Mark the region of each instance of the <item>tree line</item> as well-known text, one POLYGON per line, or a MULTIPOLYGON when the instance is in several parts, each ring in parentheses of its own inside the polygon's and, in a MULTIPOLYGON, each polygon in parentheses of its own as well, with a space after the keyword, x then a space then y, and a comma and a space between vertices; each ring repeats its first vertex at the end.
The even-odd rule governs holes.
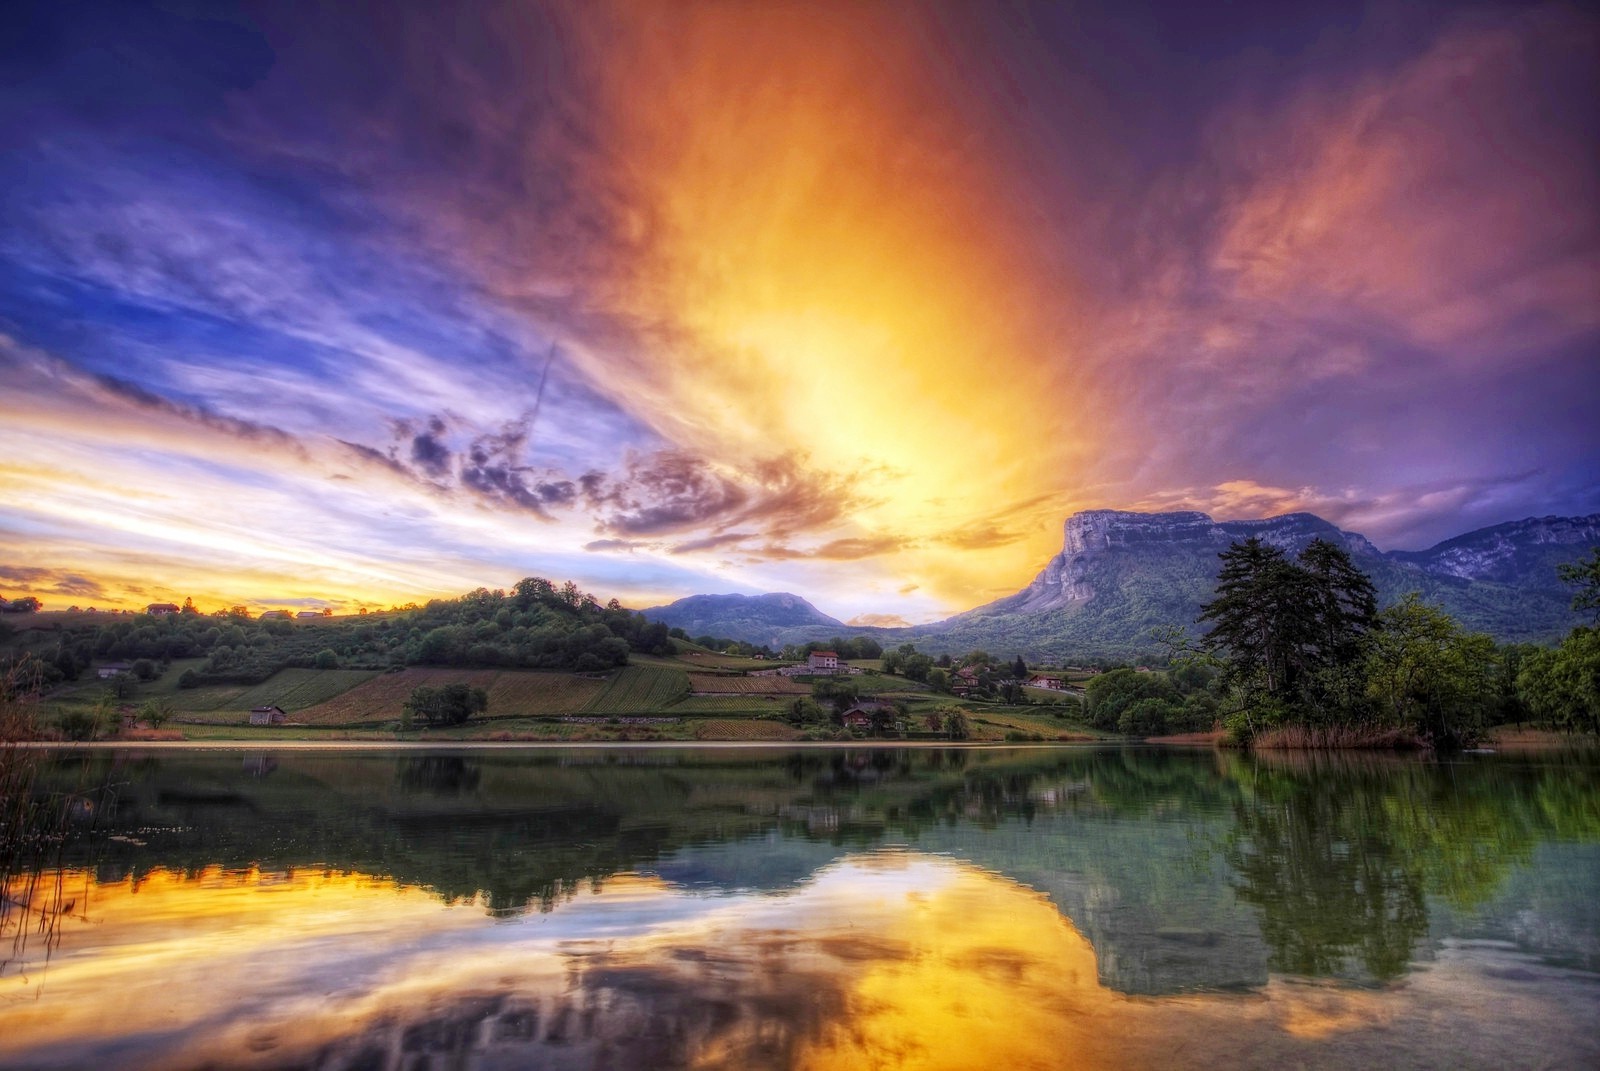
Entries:
MULTIPOLYGON (((1218 708, 1225 726, 1240 740, 1260 740, 1265 733, 1312 743, 1413 743, 1447 748, 1471 744, 1493 724, 1534 721, 1557 728, 1593 732, 1600 728, 1600 632, 1581 625, 1556 649, 1496 644, 1490 636, 1465 630, 1450 616, 1413 593, 1380 611, 1372 582, 1338 545, 1316 539, 1292 559, 1282 550, 1251 537, 1222 553, 1215 598, 1203 608, 1199 621, 1212 627, 1198 646, 1188 646, 1183 660, 1216 669, 1218 708)), ((1562 578, 1578 587, 1574 607, 1600 610, 1600 548, 1586 561, 1562 568, 1562 578)))

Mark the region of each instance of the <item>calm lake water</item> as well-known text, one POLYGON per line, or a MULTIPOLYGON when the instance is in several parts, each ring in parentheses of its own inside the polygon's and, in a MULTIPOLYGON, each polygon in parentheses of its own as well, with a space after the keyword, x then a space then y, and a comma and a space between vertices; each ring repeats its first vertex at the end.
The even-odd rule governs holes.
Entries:
POLYGON ((1437 763, 1372 756, 1247 757, 1149 749, 561 749, 485 751, 41 751, 37 790, 70 794, 71 831, 34 884, 12 880, 0 976, 0 1068, 781 1068, 1600 1067, 1600 766, 1592 754, 1484 755, 1437 763))

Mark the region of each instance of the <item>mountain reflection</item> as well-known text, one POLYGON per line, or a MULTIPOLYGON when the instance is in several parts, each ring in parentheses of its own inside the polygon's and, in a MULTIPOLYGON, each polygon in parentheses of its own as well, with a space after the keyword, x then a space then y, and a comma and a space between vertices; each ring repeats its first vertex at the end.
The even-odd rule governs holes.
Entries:
MULTIPOLYGON (((1435 950, 1440 910, 1468 917, 1498 896, 1509 873, 1531 862, 1540 844, 1600 841, 1595 765, 1585 758, 1502 759, 1453 765, 1343 758, 1255 760, 1236 755, 1127 749, 929 749, 540 751, 512 752, 51 753, 38 776, 42 792, 57 784, 112 786, 95 799, 96 833, 71 837, 61 851, 62 865, 89 870, 103 888, 162 874, 329 872, 366 875, 504 920, 543 913, 638 875, 699 896, 777 895, 797 890, 846 857, 897 847, 964 861, 1046 897, 1056 916, 1089 939, 1097 982, 1130 995, 1262 987, 1272 971, 1369 983, 1394 980, 1435 950)), ((1539 926, 1524 926, 1516 939, 1533 948, 1540 932, 1568 935, 1537 950, 1588 969, 1600 968, 1600 945, 1581 897, 1543 898, 1539 926)), ((1592 880, 1592 854, 1580 858, 1574 888, 1592 880)))

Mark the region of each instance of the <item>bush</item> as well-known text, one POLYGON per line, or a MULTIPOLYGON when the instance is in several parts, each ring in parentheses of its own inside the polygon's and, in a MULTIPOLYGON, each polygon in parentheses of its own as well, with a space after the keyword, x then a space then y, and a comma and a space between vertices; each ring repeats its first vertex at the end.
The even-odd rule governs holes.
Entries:
POLYGON ((464 723, 474 714, 487 710, 487 692, 482 688, 474 688, 458 681, 440 687, 422 686, 416 688, 405 705, 406 712, 419 716, 430 725, 452 725, 464 723))
POLYGON ((100 720, 93 711, 73 710, 63 715, 60 725, 64 737, 69 740, 78 741, 91 741, 98 735, 100 720))
POLYGON ((325 648, 317 653, 314 659, 314 668, 322 670, 338 669, 339 661, 336 652, 329 648, 325 648))

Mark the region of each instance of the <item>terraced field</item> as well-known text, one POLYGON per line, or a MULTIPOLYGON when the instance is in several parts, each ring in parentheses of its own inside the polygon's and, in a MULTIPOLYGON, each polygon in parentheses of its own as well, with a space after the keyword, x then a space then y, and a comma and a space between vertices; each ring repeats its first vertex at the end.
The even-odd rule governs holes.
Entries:
POLYGON ((319 724, 345 724, 399 719, 404 704, 415 688, 460 682, 487 690, 489 716, 566 714, 580 710, 607 685, 604 681, 555 672, 411 668, 398 673, 387 673, 370 679, 366 683, 300 714, 296 720, 319 724))
POLYGON ((618 671, 606 685, 604 690, 594 697, 584 708, 583 713, 614 714, 647 713, 664 709, 685 696, 689 690, 689 677, 684 671, 643 665, 629 665, 618 671))
POLYGON ((720 695, 692 695, 671 706, 672 713, 681 715, 710 714, 772 713, 786 711, 796 696, 782 696, 775 698, 753 695, 724 694, 720 695))
POLYGON ((293 668, 280 671, 262 683, 253 686, 216 685, 158 693, 152 688, 148 694, 164 694, 172 704, 179 717, 208 722, 243 722, 252 707, 276 705, 300 721, 301 712, 329 701, 371 680, 375 675, 374 671, 354 670, 323 670, 293 668))
POLYGON ((495 716, 512 714, 549 715, 573 714, 582 710, 606 688, 605 679, 581 677, 566 673, 530 671, 501 672, 488 690, 489 704, 488 713, 495 716))
POLYGON ((689 673, 688 678, 690 691, 697 694, 758 695, 810 695, 811 687, 788 678, 779 676, 763 677, 730 676, 711 674, 689 673))
MULTIPOLYGON (((379 674, 363 684, 312 708, 299 712, 293 720, 316 724, 349 724, 361 722, 399 720, 404 704, 415 688, 425 685, 437 687, 444 684, 460 682, 476 687, 491 689, 500 673, 493 670, 462 670, 419 668, 409 668, 401 672, 379 674)), ((497 712, 491 694, 490 713, 497 712)))

